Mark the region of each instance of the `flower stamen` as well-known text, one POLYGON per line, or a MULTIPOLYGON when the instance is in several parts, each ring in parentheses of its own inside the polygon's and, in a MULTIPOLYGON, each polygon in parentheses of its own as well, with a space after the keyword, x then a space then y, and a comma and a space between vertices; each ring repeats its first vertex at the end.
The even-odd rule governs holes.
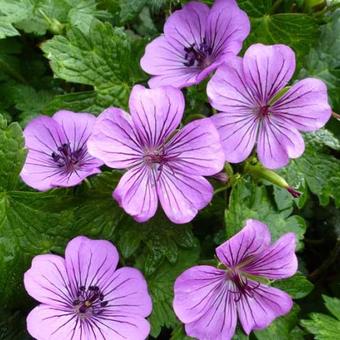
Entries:
POLYGON ((185 54, 185 58, 186 62, 182 63, 187 67, 196 66, 200 68, 208 67, 211 63, 209 56, 212 54, 212 47, 210 47, 207 43, 205 38, 204 38, 198 47, 196 43, 191 44, 189 47, 184 47, 185 54))
POLYGON ((101 313, 101 308, 108 306, 108 301, 104 301, 104 294, 100 290, 99 286, 89 286, 87 290, 84 286, 80 286, 77 295, 77 299, 73 300, 73 305, 80 318, 89 317, 92 315, 97 315, 101 313))

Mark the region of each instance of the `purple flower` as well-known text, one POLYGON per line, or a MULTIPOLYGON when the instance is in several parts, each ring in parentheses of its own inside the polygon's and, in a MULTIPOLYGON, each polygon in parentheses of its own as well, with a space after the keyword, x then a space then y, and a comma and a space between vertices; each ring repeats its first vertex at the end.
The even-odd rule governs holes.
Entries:
POLYGON ((283 291, 264 284, 265 278, 274 280, 286 278, 291 276, 297 271, 297 259, 295 255, 295 245, 296 241, 294 233, 289 233, 284 235, 272 245, 270 233, 266 225, 256 220, 248 220, 244 228, 237 234, 216 249, 217 258, 223 263, 217 268, 205 265, 197 266, 188 269, 177 278, 174 289, 175 296, 173 305, 176 315, 185 324, 185 328, 188 335, 200 339, 209 339, 224 340, 231 339, 235 331, 238 316, 244 330, 248 334, 253 330, 265 328, 276 318, 289 312, 293 304, 291 297, 283 291))
POLYGON ((123 176, 114 192, 113 196, 123 208, 139 222, 143 222, 151 218, 156 212, 159 200, 167 216, 175 223, 185 223, 193 219, 197 212, 208 204, 212 200, 213 190, 211 184, 202 176, 209 176, 218 172, 223 168, 224 157, 217 130, 208 118, 194 121, 177 132, 176 130, 182 119, 185 104, 183 95, 180 90, 172 87, 165 87, 153 89, 147 89, 137 84, 132 90, 129 103, 131 115, 117 108, 110 108, 106 110, 99 116, 92 135, 88 143, 89 152, 94 156, 104 161, 108 167, 128 170, 123 176))
POLYGON ((39 255, 33 259, 31 268, 25 273, 24 284, 27 291, 30 295, 41 303, 31 311, 27 318, 27 327, 30 334, 38 340, 85 340, 131 339, 135 340, 144 339, 148 336, 150 329, 149 323, 144 319, 151 313, 152 304, 143 275, 137 269, 126 267, 116 269, 119 258, 117 250, 110 242, 102 240, 93 240, 80 236, 70 241, 65 252, 65 258, 55 255, 39 255))
POLYGON ((193 1, 187 4, 180 10, 174 12, 168 19, 164 27, 164 34, 153 41, 146 47, 145 54, 141 60, 142 69, 153 76, 149 82, 150 87, 170 85, 180 88, 199 83, 220 65, 241 50, 243 42, 250 30, 250 24, 247 15, 239 9, 235 0, 216 0, 211 9, 205 4, 193 1))
POLYGON ((289 158, 298 158, 304 151, 304 141, 299 131, 315 131, 324 125, 330 117, 331 109, 327 100, 327 90, 325 85, 321 80, 310 78, 299 81, 285 92, 283 90, 295 71, 295 54, 288 46, 282 45, 267 46, 260 44, 254 44, 246 52, 243 59, 236 57, 230 59, 228 63, 220 67, 208 84, 207 91, 212 106, 222 112, 212 117, 214 123, 219 131, 225 153, 225 159, 230 162, 237 163, 247 159, 256 144, 258 156, 262 164, 268 168, 274 169, 284 166, 289 163, 289 158))
POLYGON ((55 113, 53 117, 40 116, 32 120, 24 130, 25 142, 28 153, 24 166, 21 172, 21 178, 26 184, 38 190, 43 191, 56 187, 70 187, 78 184, 87 177, 100 172, 99 168, 103 163, 89 155, 87 151, 87 141, 92 131, 96 119, 93 115, 86 113, 76 113, 69 111, 62 110, 55 113))

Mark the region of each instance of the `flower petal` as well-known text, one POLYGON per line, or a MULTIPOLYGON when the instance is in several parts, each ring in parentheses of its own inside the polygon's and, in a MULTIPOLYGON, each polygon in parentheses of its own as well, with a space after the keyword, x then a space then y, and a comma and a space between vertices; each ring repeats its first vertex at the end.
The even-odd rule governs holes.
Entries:
POLYGON ((133 314, 145 317, 149 316, 152 310, 152 302, 148 290, 146 281, 141 272, 133 268, 125 267, 117 270, 103 289, 104 300, 108 302, 107 306, 103 311, 101 315, 109 317, 112 315, 119 313, 128 315, 133 314))
POLYGON ((234 113, 244 116, 251 114, 255 103, 256 103, 256 98, 248 88, 244 78, 242 58, 238 57, 233 57, 229 59, 227 64, 221 65, 208 83, 207 88, 207 92, 211 105, 218 110, 229 114, 234 113))
MULTIPOLYGON (((189 47, 194 44, 199 47, 201 42, 205 36, 206 26, 207 19, 209 14, 209 7, 203 3, 197 2, 192 1, 187 4, 180 10, 175 11, 167 20, 164 27, 164 32, 167 39, 174 43, 178 44, 178 46, 189 47)), ((184 53, 184 47, 183 50, 184 53)))
POLYGON ((243 271, 256 276, 262 276, 271 279, 282 279, 290 277, 296 273, 298 264, 296 254, 295 256, 296 241, 296 237, 294 233, 288 233, 284 235, 271 246, 266 249, 260 254, 254 257, 253 261, 252 261, 242 268, 243 271))
POLYGON ((95 167, 94 169, 92 166, 94 164, 94 166, 98 166, 98 162, 99 161, 93 161, 97 163, 97 164, 91 163, 85 165, 85 166, 78 169, 74 169, 73 171, 69 172, 61 171, 56 174, 51 179, 51 183, 52 187, 71 187, 75 186, 79 184, 87 177, 101 172, 99 168, 95 167))
POLYGON ((271 110, 275 116, 283 122, 281 123, 294 127, 299 130, 304 131, 314 131, 324 126, 331 116, 332 110, 328 103, 327 87, 320 79, 308 78, 298 82, 293 86, 277 101, 273 105, 271 110))
POLYGON ((65 258, 66 268, 70 281, 75 292, 77 292, 82 285, 87 288, 90 286, 98 286, 100 289, 105 286, 114 274, 119 258, 117 250, 109 241, 101 240, 92 240, 83 236, 79 236, 70 241, 67 246, 65 252, 65 258))
POLYGON ((143 156, 141 146, 141 141, 138 135, 133 128, 131 116, 122 110, 117 108, 108 108, 100 114, 94 128, 93 133, 88 142, 88 147, 90 154, 104 161, 107 166, 119 169, 131 167, 141 162, 143 156))
POLYGON ((133 87, 130 97, 129 104, 133 121, 140 137, 144 141, 144 146, 149 148, 156 147, 162 144, 178 126, 180 123, 183 115, 185 103, 183 93, 179 90, 172 87, 165 87, 153 89, 147 89, 139 84, 133 87))
POLYGON ((31 149, 38 150, 46 153, 49 155, 51 155, 53 151, 57 151, 58 147, 63 143, 67 143, 67 139, 60 126, 54 119, 46 116, 40 116, 35 118, 28 124, 24 130, 25 142, 26 148, 31 149))
POLYGON ((188 124, 175 135, 165 146, 165 150, 167 157, 175 159, 169 162, 170 166, 173 162, 177 167, 180 166, 185 172, 197 175, 202 175, 206 176, 213 175, 222 170, 224 163, 224 154, 221 145, 219 136, 217 130, 209 118, 194 121, 188 124))
POLYGON ((145 318, 138 315, 125 315, 119 312, 114 314, 110 315, 110 317, 101 315, 92 318, 92 323, 87 325, 91 330, 90 337, 86 338, 86 340, 106 340, 110 339, 119 340, 146 340, 150 332, 150 324, 145 318))
POLYGON ((226 161, 233 163, 238 163, 244 161, 251 153, 254 147, 256 141, 258 126, 257 118, 252 115, 244 115, 229 113, 220 113, 211 117, 212 121, 216 127, 220 135, 222 145, 226 161))
POLYGON ((27 329, 31 336, 39 340, 49 340, 72 339, 81 339, 85 338, 89 340, 94 340, 94 338, 87 337, 85 327, 82 327, 76 314, 72 311, 65 311, 58 308, 45 305, 39 305, 30 312, 27 318, 27 329))
POLYGON ((155 183, 157 174, 151 169, 146 166, 142 165, 141 166, 137 166, 127 171, 122 177, 118 185, 113 193, 113 197, 116 199, 120 206, 138 222, 144 222, 153 217, 156 212, 158 204, 158 201, 155 183))
POLYGON ((67 142, 66 138, 58 123, 50 117, 41 116, 32 120, 27 126, 24 131, 25 141, 25 145, 28 150, 26 161, 20 175, 23 181, 28 185, 40 191, 45 191, 53 187, 51 181, 59 174, 60 170, 53 161, 52 157, 52 153, 57 151, 60 145, 67 142))
POLYGON ((250 32, 250 22, 246 13, 239 8, 235 0, 215 0, 214 4, 211 9, 208 18, 206 36, 207 41, 210 46, 213 46, 212 57, 218 59, 223 59, 227 61, 226 56, 238 54, 242 47, 243 42, 250 32))
POLYGON ((216 248, 216 252, 217 256, 222 263, 229 267, 233 267, 241 263, 244 259, 248 258, 257 254, 261 254, 270 244, 271 237, 267 225, 261 222, 256 220, 248 219, 244 228, 238 233, 218 247, 216 248))
MULTIPOLYGON (((64 134, 73 151, 78 150, 82 148, 87 148, 87 142, 93 130, 96 121, 96 117, 94 115, 87 113, 75 113, 71 111, 62 110, 57 112, 53 115, 53 119, 59 123, 64 134)), ((86 159, 86 165, 96 166, 98 167, 104 163, 98 159, 96 159, 87 154, 86 159)))
POLYGON ((197 319, 205 313, 209 302, 222 288, 225 277, 225 273, 224 271, 211 266, 201 265, 189 268, 176 278, 174 289, 174 295, 173 308, 178 318, 184 323, 188 323, 197 319))
MULTIPOLYGON (((300 157, 303 153, 305 148, 304 141, 301 135, 297 129, 287 124, 279 118, 273 115, 269 122, 267 128, 271 130, 273 135, 275 135, 279 143, 285 150, 289 158, 296 158, 300 157)), ((275 143, 272 144, 275 145, 275 143)))
POLYGON ((167 216, 172 222, 180 224, 189 222, 197 215, 198 211, 203 208, 211 201, 213 194, 213 187, 204 177, 196 176, 182 171, 169 165, 163 165, 157 184, 157 190, 159 199, 163 209, 167 216))
POLYGON ((201 339, 230 339, 234 333, 237 321, 236 308, 234 297, 228 293, 228 281, 226 281, 225 271, 209 266, 195 266, 182 273, 176 280, 174 288, 174 298, 173 307, 176 314, 179 319, 187 325, 185 327, 187 335, 201 339))
POLYGON ((59 175, 60 169, 56 167, 52 159, 51 155, 46 154, 42 151, 34 150, 29 150, 23 167, 20 174, 21 178, 26 184, 35 189, 41 191, 46 191, 54 187, 52 183, 51 179, 59 175))
POLYGON ((267 46, 262 44, 254 44, 249 47, 244 56, 243 63, 246 83, 251 87, 253 93, 258 99, 260 105, 264 105, 279 91, 285 86, 291 78, 295 70, 295 55, 292 49, 285 45, 279 45, 281 44, 267 46))
POLYGON ((290 296, 286 293, 278 289, 266 286, 250 280, 248 280, 249 287, 253 288, 249 296, 245 294, 241 295, 240 299, 237 303, 237 309, 240 321, 246 334, 250 334, 251 331, 266 328, 275 319, 280 316, 287 314, 291 309, 293 305, 293 302, 290 296))
POLYGON ((146 46, 145 54, 141 60, 141 66, 146 72, 155 76, 148 82, 151 88, 169 85, 179 88, 192 85, 200 81, 196 78, 201 70, 196 67, 189 67, 185 66, 186 61, 185 57, 186 53, 185 49, 193 45, 200 46, 205 34, 205 28, 209 10, 207 5, 197 2, 190 2, 181 9, 174 12, 168 19, 164 27, 164 35, 157 38, 146 46))
POLYGON ((66 309, 72 306, 73 300, 72 289, 66 272, 64 259, 62 257, 55 255, 49 255, 38 255, 33 258, 31 267, 24 275, 24 282, 25 288, 29 295, 41 303, 50 304, 60 308, 66 309))
POLYGON ((284 166, 288 164, 290 158, 296 158, 302 155, 304 148, 304 142, 302 137, 300 134, 295 128, 287 126, 274 118, 272 119, 263 119, 259 128, 259 132, 257 146, 257 151, 259 159, 264 166, 270 169, 276 169, 284 166))
POLYGON ((249 156, 253 149, 256 141, 258 122, 253 112, 254 103, 256 99, 252 93, 247 87, 244 81, 242 59, 237 57, 229 59, 228 63, 221 66, 209 82, 207 88, 207 92, 212 106, 222 112, 222 113, 210 117, 217 128, 221 138, 221 142, 224 150, 226 160, 233 163, 237 163, 243 161, 249 156))
POLYGON ((144 71, 154 76, 148 82, 150 88, 155 88, 170 85, 179 88, 192 85, 198 82, 196 78, 200 71, 200 69, 185 66, 185 54, 184 47, 168 40, 164 36, 160 36, 146 46, 145 54, 140 61, 141 66, 144 71))

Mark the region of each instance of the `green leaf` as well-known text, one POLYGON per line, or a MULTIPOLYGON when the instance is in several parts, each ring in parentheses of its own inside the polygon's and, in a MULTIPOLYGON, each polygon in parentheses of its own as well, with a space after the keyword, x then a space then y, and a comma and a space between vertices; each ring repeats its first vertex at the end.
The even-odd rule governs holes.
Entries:
POLYGON ((340 207, 340 194, 338 188, 340 184, 340 179, 339 175, 340 171, 340 161, 330 154, 330 150, 328 149, 328 145, 331 144, 332 148, 338 148, 338 142, 333 139, 329 139, 330 135, 329 133, 323 135, 318 133, 316 138, 311 135, 305 135, 306 147, 304 154, 300 158, 290 161, 289 165, 284 169, 280 170, 280 174, 284 177, 289 184, 300 189, 304 187, 306 183, 311 192, 318 196, 321 205, 324 206, 329 205, 330 199, 334 199, 336 206, 340 207))
POLYGON ((120 3, 120 9, 121 7, 120 13, 120 17, 122 23, 130 21, 136 17, 141 11, 146 4, 148 0, 121 0, 120 3))
MULTIPOLYGON (((197 246, 189 250, 181 250, 178 255, 177 261, 173 264, 166 262, 164 262, 157 272, 150 276, 147 276, 148 285, 153 301, 153 310, 149 319, 152 327, 151 334, 153 337, 157 337, 160 333, 162 327, 173 328, 178 327, 178 322, 172 308, 173 292, 173 286, 176 279, 182 272, 195 264, 198 259, 199 251, 199 247, 197 246)), ((179 339, 185 339, 184 337, 179 339)))
POLYGON ((53 95, 50 91, 44 90, 37 90, 31 86, 14 83, 8 88, 6 92, 11 98, 14 104, 15 109, 16 109, 20 112, 19 117, 20 122, 22 126, 25 126, 27 122, 28 122, 39 114, 41 114, 43 110, 46 105, 51 99, 53 95))
POLYGON ((298 299, 302 298, 306 296, 313 290, 314 286, 303 274, 299 273, 297 273, 292 277, 288 279, 276 281, 271 285, 275 287, 285 291, 294 299, 298 299))
POLYGON ((98 19, 110 19, 111 17, 107 11, 98 10, 96 0, 0 0, 0 15, 2 24, 0 26, 0 37, 5 36, 19 35, 19 33, 12 25, 28 33, 33 33, 39 35, 44 35, 48 30, 55 34, 61 34, 64 28, 68 24, 79 29, 85 33, 87 33, 92 23, 98 19), (8 27, 6 32, 6 24, 8 27), (1 12, 3 15, 1 18, 1 12))
POLYGON ((323 298, 325 302, 325 305, 330 312, 334 317, 329 316, 324 314, 316 313, 312 313, 308 316, 310 316, 311 320, 302 320, 301 323, 308 331, 314 335, 316 340, 333 340, 338 338, 340 330, 340 300, 336 298, 332 298, 324 295, 323 298))
POLYGON ((272 6, 272 0, 258 0, 255 2, 251 0, 239 0, 238 3, 241 9, 242 8, 249 16, 254 17, 262 17, 264 14, 269 13, 272 6))
POLYGON ((271 13, 272 1, 268 0, 260 0, 255 2, 248 0, 242 0, 239 5, 250 15, 251 25, 251 32, 247 39, 246 38, 244 49, 255 43, 272 44, 277 44, 279 43, 288 45, 293 48, 297 55, 297 61, 299 65, 302 59, 309 51, 311 47, 315 45, 319 35, 318 32, 318 25, 314 18, 306 14, 296 13, 283 13, 273 14, 271 13))
POLYGON ((182 325, 179 321, 177 325, 177 326, 174 327, 171 334, 170 340, 193 340, 194 338, 187 336, 186 336, 183 324, 182 325))
POLYGON ((192 248, 195 244, 195 240, 192 233, 190 224, 180 225, 171 223, 162 213, 159 213, 146 223, 139 223, 135 222, 130 218, 126 218, 121 221, 118 236, 117 244, 124 257, 129 258, 132 254, 136 253, 138 248, 142 252, 144 260, 143 263, 143 271, 148 275, 152 275, 165 260, 171 263, 177 263, 178 255, 182 248, 192 248))
POLYGON ((140 78, 141 74, 138 63, 138 57, 134 48, 139 45, 136 42, 133 47, 131 41, 123 30, 110 26, 112 25, 96 22, 91 25, 89 35, 85 35, 79 30, 75 28, 68 31, 67 37, 57 36, 43 44, 42 48, 47 58, 51 60, 51 66, 56 76, 70 82, 84 84, 93 86, 97 97, 97 101, 101 107, 105 108, 113 105, 126 107, 131 85, 135 83, 140 78))
POLYGON ((28 16, 30 9, 31 5, 29 0, 0 0, 0 39, 7 37, 15 36, 20 34, 17 29, 12 25, 24 19, 28 16))
POLYGON ((306 142, 309 146, 318 150, 322 151, 326 149, 327 150, 325 147, 338 151, 340 151, 340 142, 338 138, 336 138, 334 134, 330 131, 324 128, 317 131, 305 134, 304 138, 306 142))
POLYGON ((68 19, 71 26, 77 28, 84 33, 88 33, 91 26, 96 20, 96 19, 107 20, 111 18, 111 15, 106 11, 97 9, 97 0, 68 0, 67 2, 72 6, 68 14, 68 19))
POLYGON ((20 34, 11 23, 5 21, 4 17, 2 16, 0 16, 0 39, 3 39, 7 37, 15 36, 20 35, 20 34))
POLYGON ((26 153, 24 149, 24 142, 20 126, 16 123, 13 123, 8 126, 6 120, 0 116, 0 191, 5 191, 14 189, 17 183, 19 174, 21 170, 23 162, 25 158, 26 153))
POLYGON ((268 191, 270 187, 260 186, 256 185, 250 178, 240 178, 232 190, 230 195, 228 208, 225 213, 226 230, 228 238, 240 231, 244 225, 246 220, 251 218, 259 220, 267 224, 271 232, 272 240, 277 240, 279 237, 288 232, 295 232, 298 241, 297 250, 301 249, 303 245, 302 241, 306 228, 305 222, 302 217, 295 215, 291 215, 294 209, 291 205, 282 209, 276 207, 268 191))
POLYGON ((45 105, 41 111, 48 115, 52 115, 61 108, 72 111, 77 112, 90 112, 96 114, 100 113, 102 111, 102 107, 97 104, 97 96, 95 91, 84 91, 78 92, 69 93, 62 95, 57 95, 45 105))
POLYGON ((314 77, 321 79, 327 84, 329 94, 334 111, 340 111, 340 99, 339 95, 340 87, 340 15, 340 8, 332 13, 326 18, 328 22, 321 26, 321 34, 317 46, 311 50, 305 59, 303 68, 299 74, 299 78, 314 77))
POLYGON ((270 339, 285 340, 290 340, 292 339, 297 340, 304 339, 301 333, 296 332, 296 328, 298 321, 298 316, 300 309, 298 305, 294 304, 293 308, 290 313, 277 319, 267 328, 263 330, 253 332, 258 340, 266 340, 270 339), (295 334, 294 336, 291 334, 295 334))

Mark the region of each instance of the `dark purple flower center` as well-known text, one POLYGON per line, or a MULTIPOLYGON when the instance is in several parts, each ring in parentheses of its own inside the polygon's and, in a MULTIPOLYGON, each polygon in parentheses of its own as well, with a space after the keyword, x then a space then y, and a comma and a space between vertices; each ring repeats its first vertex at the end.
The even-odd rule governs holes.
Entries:
POLYGON ((260 283, 259 283, 255 286, 251 286, 249 283, 248 278, 244 275, 237 269, 231 269, 227 271, 228 279, 232 281, 233 282, 235 286, 235 290, 230 290, 231 293, 235 294, 235 300, 236 302, 240 300, 242 296, 254 297, 253 291, 257 288, 259 287, 260 283))
POLYGON ((261 106, 258 110, 258 115, 261 119, 262 118, 269 116, 270 114, 269 109, 270 111, 270 106, 268 105, 263 105, 265 106, 261 106))
POLYGON ((72 150, 69 143, 65 143, 58 147, 57 152, 52 152, 51 156, 53 160, 59 168, 63 168, 67 171, 72 171, 79 168, 79 164, 80 162, 84 157, 86 152, 85 148, 82 147, 74 151, 72 151, 72 150))
POLYGON ((211 60, 210 56, 212 53, 212 47, 210 47, 207 43, 205 37, 199 45, 195 43, 192 44, 188 47, 184 47, 185 55, 185 60, 186 60, 183 64, 188 67, 192 67, 193 66, 201 68, 205 68, 211 64, 211 60))
POLYGON ((149 166, 152 167, 155 165, 162 165, 166 163, 168 159, 165 153, 163 145, 157 149, 153 150, 146 150, 143 157, 144 162, 149 166))
POLYGON ((96 315, 100 314, 103 308, 107 306, 108 301, 104 301, 104 294, 100 290, 99 286, 89 286, 87 290, 85 286, 80 286, 77 294, 77 298, 73 301, 73 305, 80 317, 87 317, 92 315, 96 315))

